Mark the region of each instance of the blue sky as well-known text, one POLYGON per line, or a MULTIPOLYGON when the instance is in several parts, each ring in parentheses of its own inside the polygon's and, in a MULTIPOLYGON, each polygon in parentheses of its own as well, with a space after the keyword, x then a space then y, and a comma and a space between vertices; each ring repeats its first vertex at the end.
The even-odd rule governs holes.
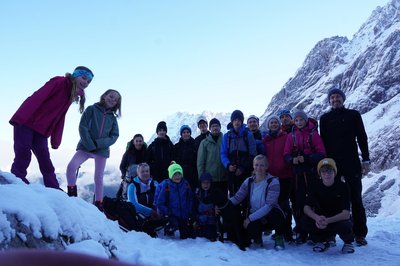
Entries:
MULTIPOLYGON (((89 104, 95 103, 105 90, 112 88, 119 90, 122 95, 123 118, 119 120, 121 136, 115 147, 122 147, 136 133, 143 133, 146 140, 153 134, 157 123, 168 115, 181 111, 200 113, 204 110, 227 112, 240 108, 246 116, 253 114, 260 116, 264 111, 271 98, 298 69, 308 53, 320 39, 337 35, 351 38, 378 5, 384 6, 389 0, 343 0, 327 1, 313 0, 291 1, 230 1, 226 0, 182 1, 96 1, 92 0, 80 1, 27 1, 2 1, 0 11, 0 33, 2 37, 0 44, 0 71, 2 79, 3 107, 0 116, 0 140, 12 142, 12 128, 7 121, 23 101, 52 77, 70 72, 78 65, 86 65, 94 71, 95 78, 87 90, 89 104)), ((69 110, 62 146, 75 147, 79 137, 77 130, 79 119, 78 107, 74 105, 69 110)), ((7 147, 5 152, 13 152, 7 147)))

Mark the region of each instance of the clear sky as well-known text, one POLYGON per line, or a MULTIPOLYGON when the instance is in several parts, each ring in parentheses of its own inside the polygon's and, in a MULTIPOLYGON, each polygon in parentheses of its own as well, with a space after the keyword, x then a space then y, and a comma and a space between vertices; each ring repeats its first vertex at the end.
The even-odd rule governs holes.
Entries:
MULTIPOLYGON (((319 40, 336 35, 352 37, 377 6, 384 6, 389 0, 337 0, 333 1, 307 0, 252 1, 218 0, 185 1, 81 0, 58 1, 50 0, 1 1, 0 8, 0 65, 2 97, 2 111, 0 115, 0 140, 12 143, 12 128, 7 122, 23 101, 52 77, 70 72, 79 64, 92 68, 95 78, 87 90, 87 104, 95 103, 104 91, 111 88, 116 89, 122 94, 122 117, 119 121, 121 135, 114 147, 123 149, 127 141, 136 133, 143 133, 146 141, 155 132, 156 124, 167 116, 178 111, 200 113, 204 110, 227 112, 240 108, 246 116, 251 114, 262 115, 271 98, 298 69, 308 53, 319 40)), ((74 148, 79 138, 77 129, 80 117, 77 105, 73 105, 68 112, 62 147, 74 148)), ((1 147, 1 152, 12 153, 12 147, 1 147)), ((117 154, 118 161, 122 154, 117 154)), ((70 158, 72 154, 65 154, 70 158)))

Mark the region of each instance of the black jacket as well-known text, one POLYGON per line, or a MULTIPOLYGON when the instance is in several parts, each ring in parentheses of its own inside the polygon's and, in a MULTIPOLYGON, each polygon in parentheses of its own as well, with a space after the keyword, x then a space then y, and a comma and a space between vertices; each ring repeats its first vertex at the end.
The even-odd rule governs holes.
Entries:
POLYGON ((358 147, 360 148, 363 161, 369 161, 368 141, 363 122, 360 113, 355 110, 343 108, 337 109, 333 109, 329 112, 321 116, 320 121, 320 134, 326 148, 327 156, 333 158, 337 164, 339 174, 348 175, 361 174, 361 165, 358 153, 358 147))
POLYGON ((173 152, 173 160, 181 166, 183 170, 183 174, 184 178, 188 181, 193 191, 198 185, 197 158, 197 153, 198 147, 194 139, 191 137, 187 142, 183 141, 182 138, 174 145, 173 152))
POLYGON ((147 162, 150 166, 151 175, 153 179, 160 183, 164 179, 168 178, 168 168, 172 160, 172 153, 173 145, 168 136, 166 136, 166 139, 156 138, 149 146, 147 150, 147 162))
POLYGON ((146 155, 147 150, 147 146, 148 145, 144 144, 141 150, 137 150, 131 140, 128 145, 128 147, 122 158, 120 165, 120 169, 122 176, 122 178, 124 178, 127 172, 130 165, 135 164, 139 164, 146 161, 147 153, 146 155))

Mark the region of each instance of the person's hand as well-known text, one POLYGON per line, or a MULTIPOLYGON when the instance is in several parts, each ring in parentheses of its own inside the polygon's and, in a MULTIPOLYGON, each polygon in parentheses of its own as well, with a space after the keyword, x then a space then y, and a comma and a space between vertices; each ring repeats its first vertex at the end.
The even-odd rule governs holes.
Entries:
POLYGON ((293 164, 296 165, 298 164, 298 159, 299 158, 295 157, 293 159, 293 164))
POLYGON ((299 163, 304 163, 304 157, 302 156, 298 156, 297 158, 299 163))
POLYGON ((243 223, 243 226, 246 230, 248 226, 250 222, 251 221, 247 218, 246 218, 243 223))
POLYGON ((235 172, 237 167, 236 165, 229 165, 228 170, 230 172, 235 172))
POLYGON ((326 228, 328 224, 327 220, 325 216, 321 215, 322 216, 317 216, 315 220, 316 227, 320 229, 324 229, 326 228))
POLYGON ((243 174, 243 171, 239 168, 237 168, 235 174, 237 176, 239 176, 243 174))
POLYGON ((370 163, 368 162, 362 162, 362 174, 364 175, 368 175, 368 174, 370 170, 370 163))

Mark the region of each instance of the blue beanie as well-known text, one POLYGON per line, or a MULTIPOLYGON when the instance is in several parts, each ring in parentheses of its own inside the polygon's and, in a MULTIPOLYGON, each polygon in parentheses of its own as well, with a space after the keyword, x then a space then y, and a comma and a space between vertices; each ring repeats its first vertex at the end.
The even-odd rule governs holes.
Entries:
POLYGON ((343 97, 343 102, 345 101, 346 97, 343 91, 339 89, 335 88, 328 91, 328 103, 330 100, 330 98, 332 94, 337 94, 341 95, 342 99, 343 97))
POLYGON ((244 120, 244 116, 242 112, 243 111, 237 110, 236 110, 232 112, 230 120, 231 120, 232 123, 235 119, 239 119, 243 124, 244 120))
POLYGON ((280 119, 283 115, 287 115, 290 116, 293 120, 293 118, 291 114, 290 110, 286 109, 281 109, 283 110, 280 110, 278 114, 278 115, 280 119))
POLYGON ((180 129, 180 135, 182 135, 183 131, 187 129, 187 131, 188 129, 191 135, 192 133, 191 128, 187 125, 182 125, 180 129))
POLYGON ((206 181, 210 181, 211 183, 212 179, 212 176, 208 173, 207 172, 203 173, 200 177, 200 182, 206 181))

